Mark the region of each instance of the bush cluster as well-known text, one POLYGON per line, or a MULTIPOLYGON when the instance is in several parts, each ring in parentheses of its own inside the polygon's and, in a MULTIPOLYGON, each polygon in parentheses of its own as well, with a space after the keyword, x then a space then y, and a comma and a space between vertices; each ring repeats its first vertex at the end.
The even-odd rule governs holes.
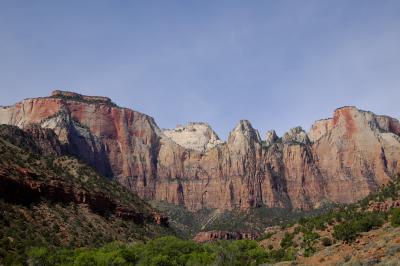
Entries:
POLYGON ((341 240, 348 242, 352 241, 362 232, 367 232, 375 228, 379 228, 384 222, 384 214, 373 212, 367 212, 363 213, 355 213, 353 219, 344 222, 334 226, 334 232, 333 234, 336 239, 341 240))
POLYGON ((285 233, 285 234, 281 241, 280 246, 285 249, 285 248, 289 248, 290 247, 293 245, 293 241, 294 235, 289 233, 285 233))
POLYGON ((392 209, 391 213, 391 217, 390 219, 391 225, 395 227, 400 226, 400 209, 398 208, 396 209, 392 209))
POLYGON ((49 249, 42 247, 38 247, 31 249, 28 253, 28 261, 30 265, 39 265, 43 266, 48 265, 113 265, 161 265, 169 266, 182 265, 258 265, 262 263, 267 263, 293 259, 293 252, 287 251, 282 249, 267 251, 258 245, 256 241, 249 240, 227 241, 221 241, 204 244, 199 244, 192 241, 179 239, 180 238, 169 236, 155 239, 145 243, 138 243, 130 245, 115 243, 115 242, 98 249, 67 249, 63 248, 55 249, 49 249))

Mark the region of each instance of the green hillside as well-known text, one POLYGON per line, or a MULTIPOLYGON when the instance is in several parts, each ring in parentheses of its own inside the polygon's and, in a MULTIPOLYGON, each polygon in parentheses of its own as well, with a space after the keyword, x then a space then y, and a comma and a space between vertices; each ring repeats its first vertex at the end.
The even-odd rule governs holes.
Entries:
MULTIPOLYGON (((30 152, 25 142, 24 150, 11 143, 12 138, 0 138, 0 265, 22 264, 26 262, 26 254, 29 249, 36 246, 57 247, 97 247, 113 241, 132 242, 141 242, 158 236, 174 234, 165 220, 161 225, 156 222, 157 213, 152 207, 122 186, 99 175, 89 167, 74 158, 66 156, 56 157, 48 157, 30 152)), ((32 141, 28 145, 35 145, 32 141)))

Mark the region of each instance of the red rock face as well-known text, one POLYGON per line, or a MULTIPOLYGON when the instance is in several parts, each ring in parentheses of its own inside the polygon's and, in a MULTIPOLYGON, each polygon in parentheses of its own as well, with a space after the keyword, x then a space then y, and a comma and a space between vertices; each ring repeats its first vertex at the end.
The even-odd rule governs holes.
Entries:
POLYGON ((397 163, 400 158, 400 144, 397 132, 391 132, 389 126, 383 129, 382 124, 390 125, 392 118, 377 116, 369 112, 361 111, 353 107, 346 107, 335 110, 332 129, 315 141, 312 146, 318 165, 321 175, 322 180, 324 180, 327 198, 340 202, 353 202, 368 195, 370 192, 376 190, 377 186, 387 183, 391 177, 400 171, 398 163, 397 163))
POLYGON ((395 174, 400 171, 400 123, 395 119, 384 116, 379 116, 350 107, 341 108, 336 110, 332 119, 321 120, 316 122, 307 134, 300 128, 294 128, 281 139, 274 138, 266 143, 262 142, 257 131, 246 121, 241 121, 231 133, 227 142, 203 152, 184 148, 163 135, 151 117, 129 109, 116 107, 108 98, 84 96, 56 93, 51 97, 26 100, 13 106, 0 108, 0 123, 16 125, 22 128, 33 123, 54 130, 60 143, 65 146, 69 153, 77 156, 91 165, 103 174, 117 179, 123 185, 138 193, 142 198, 167 201, 176 204, 180 204, 193 211, 206 207, 210 208, 231 209, 235 208, 246 209, 259 206, 278 207, 289 207, 307 209, 319 206, 325 202, 353 202, 376 190, 379 185, 384 184, 395 174))

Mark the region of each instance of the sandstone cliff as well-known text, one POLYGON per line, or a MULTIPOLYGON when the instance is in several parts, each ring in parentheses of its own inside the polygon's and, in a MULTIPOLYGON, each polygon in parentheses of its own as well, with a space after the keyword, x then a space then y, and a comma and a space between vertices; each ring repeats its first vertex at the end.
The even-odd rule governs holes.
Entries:
POLYGON ((265 141, 261 140, 260 135, 247 120, 240 121, 230 134, 227 142, 223 143, 207 124, 191 124, 162 132, 151 117, 129 109, 118 107, 107 98, 85 96, 67 92, 56 91, 49 97, 25 100, 13 106, 0 108, 0 123, 15 125, 24 128, 34 124, 54 130, 63 149, 87 162, 103 174, 117 180, 143 198, 166 201, 183 205, 193 211, 206 207, 210 208, 231 209, 236 208, 245 209, 258 206, 299 208, 306 209, 317 207, 326 202, 352 202, 365 196, 387 182, 396 173, 400 171, 400 124, 398 120, 359 110, 354 107, 344 107, 336 110, 332 119, 317 121, 308 133, 298 127, 292 129, 279 139, 273 131, 268 133, 265 141))

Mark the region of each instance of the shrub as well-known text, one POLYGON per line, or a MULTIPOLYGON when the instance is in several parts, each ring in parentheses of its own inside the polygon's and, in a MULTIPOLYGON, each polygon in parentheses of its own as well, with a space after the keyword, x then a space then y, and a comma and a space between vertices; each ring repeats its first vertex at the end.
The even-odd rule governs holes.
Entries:
POLYGON ((327 237, 323 237, 321 240, 322 244, 325 246, 330 246, 332 245, 332 241, 331 239, 327 237))
POLYGON ((316 250, 314 246, 310 245, 306 246, 306 247, 304 251, 304 256, 307 257, 311 256, 314 252, 315 253, 316 250))
POLYGON ((355 224, 356 230, 359 232, 366 232, 378 227, 382 226, 383 222, 383 220, 380 214, 374 212, 372 213, 367 213, 362 216, 359 220, 354 222, 355 224))
POLYGON ((362 232, 366 232, 379 227, 383 224, 384 221, 381 214, 373 212, 369 212, 365 213, 355 214, 353 219, 334 226, 334 232, 333 234, 336 239, 341 240, 348 242, 352 241, 362 232))
POLYGON ((352 241, 357 237, 358 233, 353 223, 349 222, 344 222, 346 223, 339 224, 334 226, 334 231, 333 235, 336 239, 345 241, 346 242, 350 242, 352 241))
POLYGON ((283 249, 285 249, 292 246, 293 245, 293 241, 294 235, 286 232, 283 238, 282 239, 280 244, 283 249))
POLYGON ((395 227, 400 226, 400 209, 398 208, 394 209, 392 209, 391 213, 391 217, 390 219, 391 225, 395 227))
POLYGON ((303 239, 305 243, 310 243, 310 244, 314 243, 314 241, 320 237, 318 233, 314 232, 305 232, 303 238, 303 239))

